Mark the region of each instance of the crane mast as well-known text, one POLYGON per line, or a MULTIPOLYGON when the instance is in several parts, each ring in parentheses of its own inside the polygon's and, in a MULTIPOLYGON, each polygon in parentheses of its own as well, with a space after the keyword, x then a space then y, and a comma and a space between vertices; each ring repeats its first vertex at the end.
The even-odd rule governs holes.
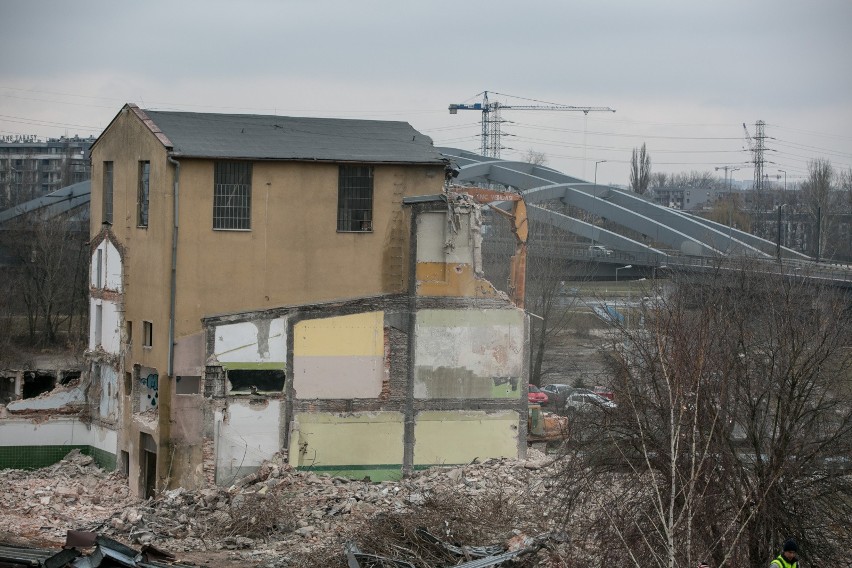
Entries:
POLYGON ((587 116, 589 112, 615 112, 614 108, 607 107, 575 106, 567 105, 507 105, 498 101, 490 102, 488 96, 488 91, 484 91, 482 103, 466 104, 449 104, 449 114, 457 114, 459 110, 473 110, 481 112, 481 155, 489 157, 500 158, 502 132, 501 127, 502 120, 500 116, 502 109, 521 110, 567 111, 582 112, 587 116))

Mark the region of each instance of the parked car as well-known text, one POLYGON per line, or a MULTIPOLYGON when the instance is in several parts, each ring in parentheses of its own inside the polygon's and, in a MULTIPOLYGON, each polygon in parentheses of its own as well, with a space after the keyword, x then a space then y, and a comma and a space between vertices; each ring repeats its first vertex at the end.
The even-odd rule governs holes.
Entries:
POLYGON ((535 385, 529 384, 528 387, 528 402, 535 404, 540 404, 542 405, 547 404, 548 400, 548 395, 543 392, 535 385))
POLYGON ((587 411, 600 409, 605 410, 616 408, 617 405, 612 401, 604 397, 593 392, 574 392, 568 398, 565 404, 565 411, 587 411))
POLYGON ((614 400, 614 394, 609 388, 602 386, 598 385, 598 386, 593 387, 592 391, 596 394, 600 395, 610 400, 614 400))
POLYGON ((544 385, 540 390, 548 395, 550 405, 557 409, 563 408, 568 396, 577 389, 565 384, 557 384, 544 385))

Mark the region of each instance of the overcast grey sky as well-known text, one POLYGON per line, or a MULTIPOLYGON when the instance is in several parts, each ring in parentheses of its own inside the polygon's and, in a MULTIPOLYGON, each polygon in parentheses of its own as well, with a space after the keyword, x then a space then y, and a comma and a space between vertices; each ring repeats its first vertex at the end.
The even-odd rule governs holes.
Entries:
MULTIPOLYGON (((545 153, 550 166, 589 179, 599 159, 598 182, 627 183, 631 148, 647 143, 654 171, 713 170, 714 166, 742 164, 734 179, 751 179, 742 124, 766 120, 768 173, 787 170, 790 183, 807 173, 807 160, 824 156, 840 169, 852 168, 852 3, 848 0, 717 0, 713 2, 645 0, 506 1, 384 0, 104 1, 0 0, 0 34, 4 51, 0 63, 0 134, 98 135, 126 101, 153 109, 405 120, 434 139, 436 145, 479 150, 479 112, 447 113, 449 103, 476 102, 482 90, 569 105, 614 107, 617 113, 565 113, 504 110, 504 158, 519 158, 530 149, 545 153)), ((496 97, 505 103, 526 104, 519 99, 496 97)))

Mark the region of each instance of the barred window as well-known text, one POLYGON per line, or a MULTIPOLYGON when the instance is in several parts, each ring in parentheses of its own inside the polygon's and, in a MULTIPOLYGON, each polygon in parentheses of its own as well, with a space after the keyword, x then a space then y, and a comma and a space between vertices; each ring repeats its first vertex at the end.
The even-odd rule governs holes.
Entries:
POLYGON ((339 187, 338 202, 337 231, 344 232, 372 232, 373 186, 373 168, 369 166, 360 166, 340 165, 339 170, 339 187))
POLYGON ((213 229, 251 230, 251 180, 252 166, 251 162, 215 162, 214 185, 213 229))
POLYGON ((149 219, 149 194, 150 172, 150 161, 139 161, 139 179, 137 209, 137 225, 140 227, 147 227, 149 219))
POLYGON ((102 221, 104 222, 113 223, 113 161, 105 161, 103 165, 103 216, 102 221))

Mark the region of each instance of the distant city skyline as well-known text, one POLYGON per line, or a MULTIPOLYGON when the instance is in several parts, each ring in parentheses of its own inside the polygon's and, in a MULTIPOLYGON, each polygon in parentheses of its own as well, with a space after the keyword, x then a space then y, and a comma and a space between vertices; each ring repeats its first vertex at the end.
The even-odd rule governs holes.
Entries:
POLYGON ((658 0, 567 3, 549 0, 527 6, 500 0, 487 3, 434 1, 412 5, 378 0, 362 3, 252 0, 236 4, 219 0, 172 3, 156 0, 137 5, 96 0, 73 4, 34 0, 6 0, 0 7, 0 30, 6 46, 15 46, 0 63, 0 135, 35 134, 42 137, 99 135, 126 101, 149 109, 403 120, 433 138, 436 145, 479 151, 479 112, 448 113, 449 103, 476 102, 486 89, 504 102, 535 101, 580 106, 610 106, 616 114, 505 110, 503 159, 521 159, 530 151, 544 153, 548 165, 571 175, 591 180, 597 162, 598 183, 627 184, 631 150, 646 143, 654 172, 714 171, 719 166, 740 167, 733 180, 750 180, 753 176, 742 123, 753 133, 756 120, 766 120, 766 172, 772 180, 783 169, 789 185, 806 177, 808 159, 827 158, 838 170, 852 167, 852 74, 846 70, 844 53, 852 53, 852 4, 844 0, 821 0, 815 3, 721 0, 715 3, 671 3, 658 0))

